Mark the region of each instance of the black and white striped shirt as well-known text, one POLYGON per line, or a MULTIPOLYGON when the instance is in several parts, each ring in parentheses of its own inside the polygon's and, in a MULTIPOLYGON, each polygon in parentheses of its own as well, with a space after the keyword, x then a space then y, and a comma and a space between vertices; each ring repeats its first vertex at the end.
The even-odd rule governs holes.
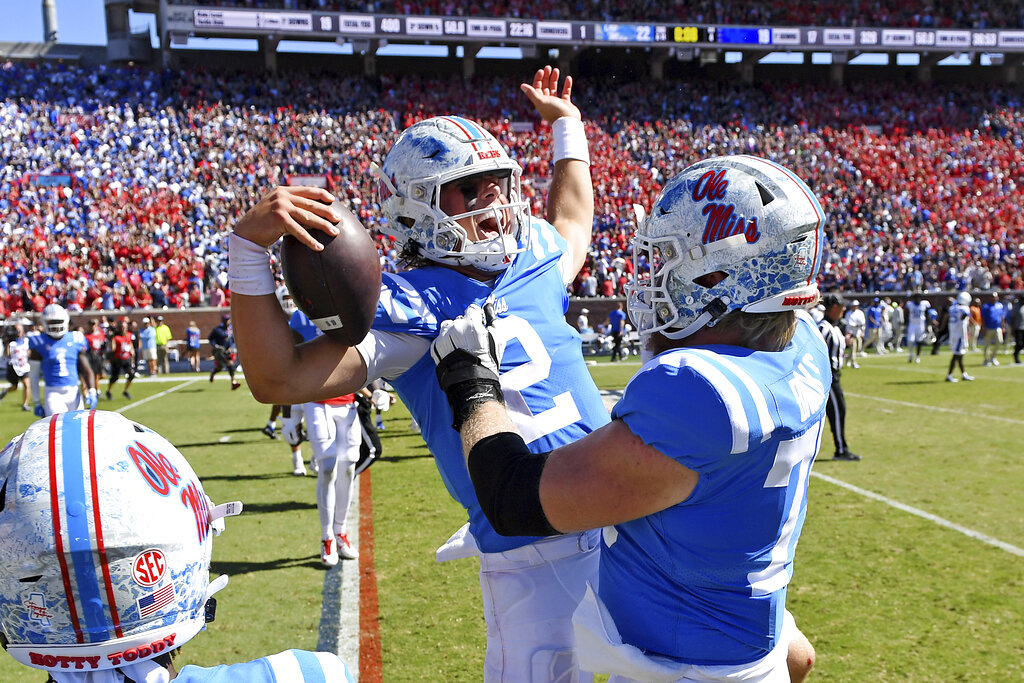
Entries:
POLYGON ((826 318, 818 322, 818 328, 826 343, 828 350, 833 377, 838 379, 843 363, 844 354, 846 346, 845 335, 839 325, 832 323, 826 318))

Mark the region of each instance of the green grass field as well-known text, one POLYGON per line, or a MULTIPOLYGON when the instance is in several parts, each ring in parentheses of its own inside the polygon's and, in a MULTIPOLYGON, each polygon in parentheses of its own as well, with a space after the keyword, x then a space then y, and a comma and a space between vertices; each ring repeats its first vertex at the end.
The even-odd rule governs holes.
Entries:
MULTIPOLYGON (((1007 681, 1024 679, 1024 461, 1021 456, 1024 396, 1024 366, 981 367, 980 353, 966 358, 975 383, 944 383, 948 351, 917 364, 908 364, 905 355, 870 356, 844 375, 851 448, 865 457, 861 463, 833 462, 829 433, 811 483, 809 508, 787 604, 819 652, 813 681, 1007 681)), ((184 648, 181 661, 206 665, 246 660, 291 647, 316 649, 324 571, 320 568, 313 477, 292 478, 287 446, 260 433, 269 411, 242 390, 232 393, 224 380, 211 385, 203 375, 174 377, 182 382, 136 382, 133 400, 101 401, 101 409, 116 409, 169 437, 192 463, 214 501, 244 500, 245 510, 215 542, 213 572, 230 574, 232 583, 219 595, 218 620, 184 648)), ((462 511, 446 494, 420 436, 410 431, 408 414, 398 405, 387 416, 383 459, 371 469, 384 681, 423 681, 480 681, 485 636, 474 560, 435 564, 433 551, 465 521, 462 511)), ((0 435, 6 442, 34 419, 10 396, 0 404, 0 435)), ((638 363, 610 364, 602 361, 591 370, 603 389, 622 389, 638 363)), ((42 681, 46 677, 0 655, 0 682, 42 681)))

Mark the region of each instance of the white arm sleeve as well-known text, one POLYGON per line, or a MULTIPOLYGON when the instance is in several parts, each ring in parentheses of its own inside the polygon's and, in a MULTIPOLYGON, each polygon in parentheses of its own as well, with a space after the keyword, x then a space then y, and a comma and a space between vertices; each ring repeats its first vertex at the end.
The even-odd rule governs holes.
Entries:
POLYGON ((372 330, 355 348, 363 359, 367 369, 367 383, 380 378, 393 379, 401 375, 415 364, 425 354, 429 352, 431 340, 415 335, 372 330))

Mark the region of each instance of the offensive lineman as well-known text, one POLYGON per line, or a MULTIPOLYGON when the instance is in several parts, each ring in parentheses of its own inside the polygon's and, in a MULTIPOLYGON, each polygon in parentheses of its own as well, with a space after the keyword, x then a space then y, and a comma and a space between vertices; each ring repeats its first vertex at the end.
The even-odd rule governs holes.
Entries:
POLYGON ((608 681, 769 682, 790 681, 786 644, 796 628, 784 606, 795 550, 806 510, 809 470, 821 443, 830 366, 825 346, 805 308, 816 304, 824 213, 808 187, 784 168, 763 159, 743 155, 708 159, 687 169, 667 183, 646 220, 640 219, 633 248, 638 278, 629 295, 629 312, 651 358, 628 383, 609 425, 552 452, 531 453, 509 416, 497 372, 504 352, 499 320, 473 305, 456 321, 445 321, 431 351, 463 441, 467 463, 480 502, 495 528, 505 535, 552 533, 604 526, 599 583, 591 586, 574 616, 577 648, 585 670, 612 674, 608 681), (731 231, 713 216, 720 205, 735 211, 740 232, 731 231))
POLYGON ((39 391, 39 373, 32 372, 32 392, 36 399, 34 412, 37 417, 78 409, 83 406, 83 398, 80 386, 80 373, 87 390, 84 400, 85 407, 92 409, 96 407, 98 398, 96 380, 88 355, 89 344, 82 332, 70 329, 70 317, 65 309, 58 304, 48 304, 42 312, 43 333, 33 333, 28 336, 31 360, 41 361, 40 371, 46 384, 44 397, 39 391))

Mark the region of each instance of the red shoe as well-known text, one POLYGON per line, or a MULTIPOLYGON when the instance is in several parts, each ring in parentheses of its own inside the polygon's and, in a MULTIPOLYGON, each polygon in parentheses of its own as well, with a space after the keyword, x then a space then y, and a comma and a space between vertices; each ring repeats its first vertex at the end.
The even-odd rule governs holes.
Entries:
POLYGON ((232 381, 231 390, 236 390, 241 386, 239 382, 235 381, 232 381))

